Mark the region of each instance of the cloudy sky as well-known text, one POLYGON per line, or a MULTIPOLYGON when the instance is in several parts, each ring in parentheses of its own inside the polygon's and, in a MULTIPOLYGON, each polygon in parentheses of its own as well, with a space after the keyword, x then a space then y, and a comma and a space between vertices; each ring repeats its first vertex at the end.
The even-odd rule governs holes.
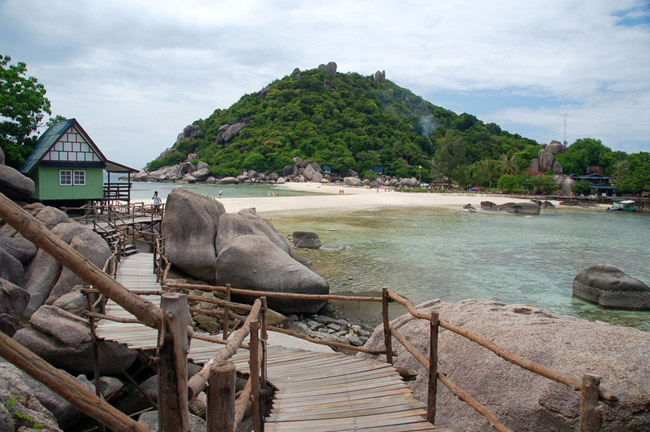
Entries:
POLYGON ((245 94, 256 92, 272 81, 291 73, 294 68, 307 69, 335 60, 339 72, 356 72, 366 75, 385 69, 387 78, 436 104, 459 113, 466 112, 542 143, 564 138, 564 118, 566 113, 566 140, 570 143, 585 136, 600 139, 610 148, 627 152, 650 151, 650 2, 646 0, 489 0, 324 1, 200 0, 0 0, 0 52, 28 65, 28 75, 37 77, 46 87, 54 114, 77 118, 108 158, 139 169, 172 144, 183 127, 219 108, 227 108, 245 94))

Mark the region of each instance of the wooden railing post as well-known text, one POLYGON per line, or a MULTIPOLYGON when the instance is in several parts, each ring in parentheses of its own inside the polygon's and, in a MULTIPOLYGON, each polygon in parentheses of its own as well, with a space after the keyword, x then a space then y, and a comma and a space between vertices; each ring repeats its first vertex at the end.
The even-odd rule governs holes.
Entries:
POLYGON ((235 391, 236 369, 235 364, 230 361, 221 361, 214 363, 211 367, 210 372, 208 392, 207 427, 207 432, 235 432, 235 391))
MULTIPOLYGON (((223 339, 226 340, 228 339, 229 330, 230 308, 228 304, 224 305, 223 332, 223 339)), ((226 283, 225 299, 226 303, 231 301, 231 285, 226 283)))
POLYGON ((438 343, 439 321, 439 315, 437 311, 432 311, 430 321, 430 341, 429 364, 428 389, 427 422, 428 420, 433 426, 435 424, 437 389, 437 381, 438 371, 437 367, 438 363, 438 343))
POLYGON ((600 431, 601 421, 601 417, 604 407, 599 402, 599 386, 601 377, 589 374, 584 374, 582 379, 581 396, 580 428, 580 432, 596 432, 600 431))
POLYGON ((261 343, 262 351, 261 374, 261 388, 266 388, 267 370, 267 346, 268 334, 267 313, 268 309, 267 302, 267 297, 259 297, 262 303, 261 314, 261 343))
POLYGON ((161 296, 162 324, 159 332, 158 349, 158 403, 159 431, 164 432, 189 432, 189 427, 187 355, 189 347, 188 327, 191 321, 186 294, 176 293, 166 293, 161 296))
POLYGON ((388 288, 384 287, 382 290, 382 313, 383 325, 384 337, 386 353, 386 361, 391 364, 393 364, 392 348, 392 344, 390 328, 388 310, 389 295, 388 294, 388 288))
POLYGON ((260 381, 259 358, 259 331, 260 325, 258 319, 253 319, 250 324, 250 342, 249 346, 250 354, 250 365, 249 363, 251 386, 251 397, 253 421, 254 432, 262 432, 263 430, 260 406, 260 381))

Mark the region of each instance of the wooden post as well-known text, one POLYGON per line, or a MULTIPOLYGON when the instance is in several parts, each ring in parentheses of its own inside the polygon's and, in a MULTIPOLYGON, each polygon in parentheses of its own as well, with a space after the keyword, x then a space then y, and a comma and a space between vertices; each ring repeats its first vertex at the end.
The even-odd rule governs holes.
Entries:
MULTIPOLYGON (((228 304, 224 305, 223 332, 223 339, 226 340, 228 339, 229 329, 229 316, 230 308, 228 304)), ((226 283, 225 300, 230 303, 231 297, 231 285, 226 283)))
POLYGON ((190 431, 188 407, 188 389, 187 356, 189 349, 188 327, 191 319, 188 308, 187 295, 179 293, 166 293, 161 296, 162 325, 159 332, 158 349, 158 412, 160 431, 165 432, 186 432, 190 431))
POLYGON ((264 296, 259 298, 262 302, 261 317, 261 346, 262 350, 261 375, 261 388, 266 388, 267 370, 267 344, 268 336, 267 313, 268 309, 267 302, 267 298, 264 296))
POLYGON ((389 299, 388 290, 385 286, 382 290, 382 309, 383 327, 385 344, 386 352, 386 361, 391 364, 393 364, 392 348, 392 344, 390 328, 388 310, 388 303, 389 299))
POLYGON ((236 368, 234 363, 230 361, 221 361, 215 363, 211 366, 210 373, 208 392, 207 427, 207 432, 235 432, 235 390, 236 368))
POLYGON ((250 322, 250 342, 249 346, 250 354, 250 360, 249 364, 251 385, 251 397, 253 421, 254 432, 262 432, 262 423, 260 405, 260 394, 259 349, 259 330, 260 326, 258 321, 255 319, 250 322))
POLYGON ((431 311, 430 328, 430 341, 429 364, 428 389, 427 419, 433 426, 435 424, 437 389, 437 378, 438 374, 437 370, 438 360, 438 342, 439 320, 439 315, 437 311, 431 311))
POLYGON ((580 432, 596 432, 600 431, 601 421, 601 416, 604 408, 599 402, 599 386, 601 377, 589 374, 584 374, 582 379, 581 398, 580 428, 580 432))

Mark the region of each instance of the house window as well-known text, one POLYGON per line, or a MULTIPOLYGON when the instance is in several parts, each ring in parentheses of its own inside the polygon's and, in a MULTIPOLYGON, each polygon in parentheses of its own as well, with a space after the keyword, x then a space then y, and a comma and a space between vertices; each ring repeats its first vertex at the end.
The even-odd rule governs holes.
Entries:
POLYGON ((80 185, 82 186, 86 184, 85 175, 85 171, 83 170, 75 170, 73 174, 73 177, 74 185, 80 185))
POLYGON ((73 184, 72 181, 72 171, 70 170, 59 170, 59 185, 62 186, 69 186, 73 184))

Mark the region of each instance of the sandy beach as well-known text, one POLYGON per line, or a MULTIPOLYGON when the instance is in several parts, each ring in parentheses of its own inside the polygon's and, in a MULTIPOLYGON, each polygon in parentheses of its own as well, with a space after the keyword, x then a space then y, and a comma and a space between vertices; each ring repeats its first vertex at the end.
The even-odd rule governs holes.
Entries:
POLYGON ((344 187, 333 185, 324 185, 317 183, 285 183, 281 188, 317 193, 321 195, 314 195, 283 197, 281 189, 278 196, 273 197, 241 198, 224 198, 220 200, 225 207, 227 212, 236 212, 245 208, 255 208, 258 213, 284 213, 299 214, 305 212, 321 212, 367 210, 391 208, 442 208, 462 210, 463 206, 470 204, 476 208, 480 208, 480 201, 489 201, 499 204, 510 202, 525 202, 529 200, 491 194, 469 193, 409 193, 362 188, 344 187))

